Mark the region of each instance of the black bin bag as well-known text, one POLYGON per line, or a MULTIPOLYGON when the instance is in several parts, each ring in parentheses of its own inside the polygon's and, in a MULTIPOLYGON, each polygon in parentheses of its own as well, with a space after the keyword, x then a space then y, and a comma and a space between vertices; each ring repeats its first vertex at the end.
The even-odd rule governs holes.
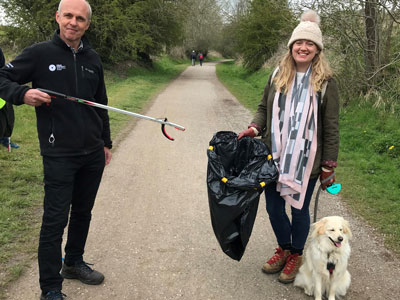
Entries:
POLYGON ((247 137, 238 140, 236 133, 228 131, 221 131, 214 134, 207 152, 208 159, 207 178, 208 197, 212 226, 216 237, 224 253, 233 259, 239 262, 243 255, 252 231, 257 212, 260 195, 266 186, 277 179, 278 174, 269 150, 265 144, 260 140, 247 137))

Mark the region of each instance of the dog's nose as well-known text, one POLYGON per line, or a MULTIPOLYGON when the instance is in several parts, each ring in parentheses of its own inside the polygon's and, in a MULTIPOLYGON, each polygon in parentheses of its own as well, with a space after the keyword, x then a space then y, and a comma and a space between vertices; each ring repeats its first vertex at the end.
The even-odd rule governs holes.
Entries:
POLYGON ((339 236, 338 239, 338 241, 342 242, 343 241, 343 237, 341 236, 339 236))

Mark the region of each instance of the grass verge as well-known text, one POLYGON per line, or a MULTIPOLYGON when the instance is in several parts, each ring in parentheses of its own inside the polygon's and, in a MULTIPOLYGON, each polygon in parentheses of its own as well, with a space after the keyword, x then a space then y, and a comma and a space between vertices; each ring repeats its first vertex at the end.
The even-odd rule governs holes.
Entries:
MULTIPOLYGON (((0 299, 4 299, 4 289, 7 284, 19 277, 26 267, 36 255, 41 219, 43 195, 43 178, 42 161, 40 156, 36 130, 36 120, 34 108, 23 105, 15 108, 15 116, 16 120, 11 142, 18 143, 21 147, 9 153, 5 147, 0 146, 0 168, 2 175, 0 189, 0 299)), ((106 70, 106 81, 109 100, 109 105, 135 112, 140 113, 146 106, 168 83, 179 75, 188 65, 187 61, 162 58, 156 61, 153 68, 132 67, 124 70, 106 70)), ((113 112, 109 112, 112 136, 113 140, 131 123, 133 117, 113 112)))
POLYGON ((230 92, 247 108, 254 113, 262 97, 265 86, 269 75, 272 70, 263 70, 256 72, 251 72, 238 65, 236 65, 234 61, 229 61, 217 65, 217 76, 230 92))
MULTIPOLYGON (((350 105, 340 109, 340 149, 336 179, 344 186, 341 192, 342 198, 355 213, 361 216, 384 235, 386 246, 400 255, 400 141, 399 112, 391 113, 379 108, 374 107, 373 103, 362 99, 354 99, 350 105)), ((255 73, 250 73, 231 62, 217 65, 217 76, 238 100, 254 113, 261 99, 264 87, 272 70, 262 70, 255 73)))

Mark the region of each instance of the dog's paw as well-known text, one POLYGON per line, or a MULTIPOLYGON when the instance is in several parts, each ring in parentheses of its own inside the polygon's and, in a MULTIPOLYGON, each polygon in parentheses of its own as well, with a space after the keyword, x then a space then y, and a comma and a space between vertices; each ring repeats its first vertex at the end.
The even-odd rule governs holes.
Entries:
POLYGON ((313 296, 313 291, 309 289, 305 288, 304 290, 305 294, 309 296, 313 296))

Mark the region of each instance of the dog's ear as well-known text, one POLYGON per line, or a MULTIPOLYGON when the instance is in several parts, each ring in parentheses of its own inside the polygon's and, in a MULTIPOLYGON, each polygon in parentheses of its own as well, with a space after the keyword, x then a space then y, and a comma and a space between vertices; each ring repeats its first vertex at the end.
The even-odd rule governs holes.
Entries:
POLYGON ((325 232, 325 225, 326 221, 324 218, 320 220, 312 225, 313 226, 313 230, 311 236, 315 238, 318 235, 323 235, 325 232))
POLYGON ((349 222, 346 220, 344 220, 343 223, 343 231, 346 235, 347 233, 348 238, 351 239, 352 237, 352 233, 350 229, 349 222))

